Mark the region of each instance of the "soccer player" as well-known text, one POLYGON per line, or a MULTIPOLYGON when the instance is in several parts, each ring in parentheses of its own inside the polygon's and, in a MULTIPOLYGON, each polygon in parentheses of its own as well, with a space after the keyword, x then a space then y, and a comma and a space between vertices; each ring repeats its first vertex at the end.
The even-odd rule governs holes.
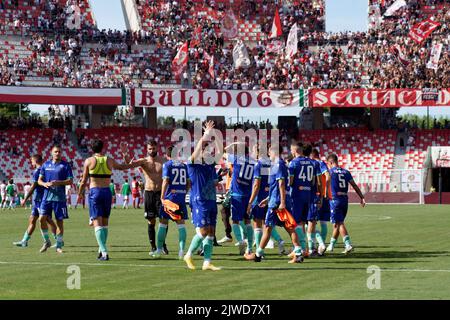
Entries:
POLYGON ((136 176, 134 177, 133 178, 131 187, 132 193, 132 204, 134 209, 140 209, 140 186, 136 176))
POLYGON ((225 176, 226 181, 225 184, 225 189, 226 191, 224 199, 222 203, 221 211, 221 215, 222 221, 224 225, 225 231, 225 235, 222 239, 218 240, 218 243, 221 244, 228 242, 232 242, 233 240, 231 233, 232 229, 230 222, 231 212, 230 204, 231 192, 230 190, 232 177, 232 164, 226 162, 226 167, 223 171, 219 171, 221 176, 225 176))
POLYGON ((51 149, 52 159, 44 163, 40 169, 40 173, 38 181, 39 185, 45 188, 39 212, 40 217, 39 218, 42 235, 44 240, 44 244, 40 251, 41 253, 46 251, 51 245, 48 234, 48 218, 54 211, 57 227, 56 249, 57 253, 62 253, 64 228, 64 220, 69 218, 67 210, 67 206, 65 194, 65 186, 73 183, 73 177, 72 170, 69 164, 61 158, 62 155, 60 146, 54 145, 51 149))
POLYGON ((72 194, 72 185, 66 185, 65 187, 66 197, 66 201, 69 209, 71 209, 71 205, 72 199, 71 200, 72 194))
POLYGON ((0 185, 0 192, 1 202, 0 206, 3 210, 6 206, 6 189, 7 183, 6 185, 6 180, 3 180, 1 184, 0 185))
MULTIPOLYGON (((188 164, 188 172, 191 183, 191 188, 190 197, 192 205, 192 211, 193 221, 197 231, 192 240, 184 259, 189 269, 194 270, 195 268, 192 259, 192 255, 198 248, 203 243, 204 259, 202 270, 209 270, 216 271, 221 269, 214 266, 211 262, 213 247, 213 243, 217 218, 216 187, 218 179, 214 164, 207 164, 200 158, 202 153, 207 156, 212 156, 207 150, 203 150, 203 144, 208 141, 214 127, 214 121, 208 121, 204 128, 204 134, 197 144, 188 164)), ((217 140, 214 140, 216 152, 220 151, 220 147, 217 140)))
MULTIPOLYGON (((252 183, 255 161, 250 158, 248 147, 244 146, 245 154, 240 155, 228 154, 228 161, 233 164, 233 169, 231 185, 231 196, 230 200, 231 206, 232 230, 239 244, 239 254, 248 256, 252 254, 253 238, 254 233, 250 217, 247 213, 248 206, 252 191, 252 183), (240 225, 243 220, 247 237, 247 244, 245 243, 243 233, 240 225)), ((223 149, 226 151, 238 143, 233 143, 223 149)))
POLYGON ((109 186, 109 187, 111 191, 112 197, 112 208, 116 209, 116 200, 117 202, 116 195, 116 186, 113 179, 112 178, 109 186))
MULTIPOLYGON (((146 145, 147 151, 147 157, 135 160, 140 166, 144 174, 145 181, 144 202, 144 209, 145 211, 144 216, 148 223, 148 235, 151 247, 150 256, 156 251, 156 234, 155 230, 156 220, 159 216, 161 205, 162 172, 163 165, 165 161, 165 158, 158 155, 158 143, 154 140, 149 140, 146 145)), ((128 163, 130 157, 128 149, 123 155, 126 162, 128 163)), ((169 254, 166 244, 163 244, 163 250, 164 254, 169 254)))
MULTIPOLYGON (((126 164, 119 164, 113 159, 103 154, 104 143, 100 140, 96 138, 92 143, 91 148, 94 153, 93 156, 85 160, 83 170, 83 174, 78 192, 78 197, 83 198, 85 194, 85 187, 89 178, 89 214, 94 226, 96 240, 99 246, 99 254, 97 259, 101 261, 108 261, 109 257, 107 247, 108 231, 109 219, 111 211, 112 195, 110 188, 111 178, 113 169, 122 170, 126 170, 138 166, 132 163, 126 164)), ((120 147, 123 148, 123 143, 120 147)))
POLYGON ((179 259, 183 259, 186 240, 186 233, 185 220, 188 219, 188 214, 185 202, 186 198, 186 194, 189 187, 189 179, 186 164, 180 161, 172 159, 172 155, 173 147, 168 147, 166 151, 166 157, 167 161, 163 165, 163 181, 161 195, 161 200, 162 206, 160 212, 160 222, 157 237, 157 249, 153 256, 157 258, 161 256, 167 233, 167 228, 169 220, 173 221, 177 224, 179 235, 179 259))
POLYGON ((293 203, 293 216, 297 224, 296 230, 303 253, 304 257, 309 255, 307 249, 304 231, 304 226, 308 220, 308 215, 310 206, 313 199, 312 193, 317 179, 317 167, 311 160, 304 155, 310 147, 309 145, 304 145, 301 143, 295 143, 291 145, 291 152, 294 157, 289 166, 289 183, 291 187, 291 195, 293 203))
POLYGON ((348 209, 348 190, 349 184, 351 185, 360 198, 360 203, 361 207, 364 207, 366 203, 363 195, 361 191, 354 181, 351 173, 347 170, 339 167, 337 155, 333 154, 327 155, 327 162, 330 169, 330 178, 329 187, 331 188, 332 198, 330 202, 331 220, 333 227, 333 232, 331 240, 327 250, 331 252, 333 250, 339 234, 342 236, 345 246, 344 254, 347 254, 354 250, 348 233, 344 223, 348 209))
MULTIPOLYGON (((31 184, 27 181, 24 186, 24 200, 26 197, 30 192, 31 188, 31 184)), ((29 204, 31 209, 31 202, 29 202, 28 199, 24 206, 26 208, 29 204)))
MULTIPOLYGON (((40 169, 42 165, 43 160, 41 155, 36 154, 31 157, 31 164, 34 169, 32 176, 33 178, 33 183, 29 191, 25 196, 20 205, 25 206, 28 200, 32 197, 32 209, 27 229, 25 232, 22 240, 12 244, 19 247, 27 247, 28 243, 36 227, 36 224, 39 218, 39 210, 43 195, 44 191, 44 188, 38 184, 40 169)), ((56 230, 57 228, 54 222, 51 218, 47 216, 47 222, 51 227, 54 238, 56 239, 56 230)))
POLYGON ((268 182, 269 184, 269 194, 267 198, 260 202, 259 206, 264 207, 268 206, 268 210, 266 215, 263 235, 254 257, 254 262, 260 262, 264 254, 264 250, 270 238, 272 229, 277 225, 284 226, 286 230, 290 235, 294 246, 294 257, 288 263, 299 263, 303 262, 303 257, 297 234, 294 228, 282 223, 277 214, 277 210, 282 210, 284 209, 291 210, 292 203, 288 203, 286 195, 286 189, 288 185, 288 169, 283 159, 279 158, 283 150, 277 146, 271 146, 269 150, 269 154, 271 162, 270 174, 268 182))
POLYGON ((317 149, 313 149, 311 155, 312 159, 318 161, 320 166, 321 178, 322 194, 323 195, 321 208, 319 210, 320 232, 321 237, 325 243, 327 241, 328 227, 330 220, 330 208, 329 199, 331 199, 331 190, 327 187, 330 180, 330 176, 328 168, 326 162, 321 160, 319 152, 317 149))
POLYGON ((15 184, 13 179, 11 179, 8 181, 8 185, 6 187, 6 201, 7 203, 9 200, 9 204, 8 208, 11 209, 15 209, 15 198, 17 194, 17 188, 15 184))
POLYGON ((312 146, 308 144, 306 148, 303 150, 303 154, 311 160, 315 168, 316 178, 315 182, 312 186, 311 191, 311 201, 310 206, 308 211, 306 232, 307 232, 308 247, 309 251, 309 255, 316 254, 315 249, 314 240, 316 240, 319 245, 317 252, 319 256, 323 256, 324 252, 326 251, 326 247, 323 239, 320 233, 316 232, 316 226, 319 219, 319 211, 321 210, 323 198, 322 175, 320 164, 318 161, 312 158, 312 146))
POLYGON ((125 179, 125 181, 122 185, 121 192, 123 199, 123 204, 122 208, 124 209, 128 209, 129 200, 129 196, 131 193, 131 189, 127 179, 125 179))

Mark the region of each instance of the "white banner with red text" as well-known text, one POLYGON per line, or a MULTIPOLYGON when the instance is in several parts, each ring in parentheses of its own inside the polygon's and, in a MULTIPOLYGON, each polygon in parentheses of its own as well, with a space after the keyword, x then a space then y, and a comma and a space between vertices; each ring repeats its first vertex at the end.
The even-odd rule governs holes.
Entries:
POLYGON ((301 90, 269 91, 271 90, 207 90, 185 89, 137 89, 133 91, 136 96, 128 100, 135 101, 136 106, 145 107, 209 107, 213 108, 217 107, 234 108, 254 108, 275 107, 279 108, 298 107, 304 107, 305 98, 305 91, 301 90))
POLYGON ((322 108, 325 107, 366 107, 370 108, 409 107, 434 106, 439 107, 446 106, 450 106, 450 89, 434 90, 435 92, 429 90, 425 89, 351 89, 347 90, 327 89, 322 90, 318 89, 313 89, 309 90, 309 106, 322 108))

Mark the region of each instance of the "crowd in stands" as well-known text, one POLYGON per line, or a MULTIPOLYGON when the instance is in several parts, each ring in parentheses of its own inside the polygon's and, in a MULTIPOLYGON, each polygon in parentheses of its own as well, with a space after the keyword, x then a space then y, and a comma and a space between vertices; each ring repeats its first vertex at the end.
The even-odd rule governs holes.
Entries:
MULTIPOLYGON (((286 58, 283 52, 277 51, 272 40, 264 39, 252 44, 246 43, 251 63, 249 67, 235 69, 233 61, 234 40, 226 42, 220 30, 220 17, 227 11, 222 2, 216 5, 215 1, 205 1, 204 5, 217 11, 217 15, 196 15, 197 5, 190 1, 153 1, 135 0, 141 16, 142 31, 136 32, 125 32, 100 30, 86 27, 78 35, 69 31, 51 36, 34 33, 28 47, 33 53, 29 58, 16 60, 10 57, 0 56, 0 85, 20 85, 30 70, 36 70, 38 74, 63 79, 54 82, 54 86, 75 87, 141 87, 144 80, 156 84, 172 83, 171 63, 180 45, 190 39, 189 58, 189 69, 182 75, 181 84, 198 88, 241 89, 292 89, 317 87, 324 88, 403 88, 426 87, 441 88, 450 86, 450 66, 449 47, 450 7, 447 0, 411 0, 391 17, 386 17, 376 26, 365 32, 326 33, 325 29, 324 0, 308 0, 285 1, 271 0, 257 1, 243 1, 241 6, 234 9, 241 22, 252 17, 258 19, 263 34, 268 34, 272 25, 274 8, 278 5, 283 29, 283 37, 278 39, 284 42, 293 23, 298 23, 299 51, 292 58, 286 58), (408 37, 409 30, 416 23, 428 17, 426 8, 435 8, 431 15, 442 24, 425 43, 418 45, 408 37), (437 71, 425 68, 430 56, 430 48, 433 43, 442 43, 444 47, 437 71), (94 42, 99 45, 88 49, 88 54, 93 63, 88 65, 82 63, 80 53, 83 45, 94 42), (399 45, 407 63, 401 63, 391 49, 394 44, 399 45), (209 73, 209 57, 214 57, 214 80, 209 73), (147 46, 153 50, 133 50, 132 45, 147 46)), ((382 15, 394 0, 371 0, 371 5, 378 4, 382 15)), ((43 6, 48 5, 43 1, 37 1, 43 6)))
POLYGON ((32 115, 33 116, 25 117, 27 118, 14 116, 8 117, 4 116, 0 116, 0 130, 15 129, 21 130, 25 130, 35 128, 42 128, 43 126, 43 122, 40 116, 32 115))

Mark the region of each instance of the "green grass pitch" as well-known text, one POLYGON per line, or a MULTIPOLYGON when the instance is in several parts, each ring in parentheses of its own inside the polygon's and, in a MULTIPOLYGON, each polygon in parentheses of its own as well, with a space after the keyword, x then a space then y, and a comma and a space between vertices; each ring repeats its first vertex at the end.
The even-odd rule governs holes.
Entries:
MULTIPOLYGON (((267 259, 259 264, 242 260, 233 244, 214 249, 213 263, 224 268, 219 272, 201 271, 202 257, 194 256, 195 264, 199 269, 192 271, 186 268, 184 262, 177 259, 177 244, 178 234, 175 224, 170 223, 167 243, 171 254, 157 261, 148 255, 147 225, 142 210, 113 210, 108 241, 111 259, 107 262, 97 262, 97 247, 93 231, 88 225, 88 215, 86 210, 70 210, 70 219, 66 221, 65 254, 59 255, 52 249, 43 254, 39 253, 42 242, 38 228, 26 249, 13 247, 12 242, 20 240, 24 232, 29 210, 21 209, 0 211, 0 299, 237 299, 418 299, 450 299, 450 251, 449 247, 450 223, 450 206, 388 205, 369 205, 363 209, 357 206, 350 206, 347 224, 356 251, 348 256, 341 255, 343 240, 339 239, 338 249, 324 257, 307 259, 303 264, 287 264, 288 258, 278 256, 276 249, 267 250, 267 259), (67 290, 67 268, 71 265, 78 265, 81 271, 81 290, 67 290), (381 289, 371 289, 367 288, 367 279, 373 274, 366 271, 369 266, 381 267, 381 289)), ((193 234, 192 224, 188 223, 188 246, 193 234)), ((224 236, 222 224, 219 220, 217 238, 224 236)), ((280 229, 281 236, 287 241, 287 234, 280 229)))

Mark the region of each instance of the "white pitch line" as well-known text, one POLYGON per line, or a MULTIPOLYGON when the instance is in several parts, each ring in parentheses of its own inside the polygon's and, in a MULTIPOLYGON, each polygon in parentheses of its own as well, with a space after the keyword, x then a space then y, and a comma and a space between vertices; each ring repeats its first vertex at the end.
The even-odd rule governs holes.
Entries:
MULTIPOLYGON (((39 265, 43 266, 47 265, 52 266, 68 266, 72 265, 87 266, 119 267, 149 268, 163 268, 188 269, 183 265, 167 265, 137 264, 122 264, 100 263, 89 263, 71 262, 63 263, 41 262, 28 262, 0 261, 0 265, 39 265)), ((410 269, 402 268, 400 269, 381 269, 381 271, 386 272, 431 272, 446 273, 450 273, 450 269, 410 269)), ((278 270, 281 268, 286 269, 287 265, 285 267, 281 266, 276 267, 262 266, 260 267, 222 267, 223 270, 240 270, 244 269, 253 270, 278 270)), ((316 268, 308 269, 307 270, 311 271, 316 268)), ((301 268, 297 269, 301 271, 301 268)), ((341 268, 344 270, 347 268, 341 268)), ((361 270, 365 270, 362 267, 361 270)), ((293 268, 294 271, 296 268, 293 268)))

